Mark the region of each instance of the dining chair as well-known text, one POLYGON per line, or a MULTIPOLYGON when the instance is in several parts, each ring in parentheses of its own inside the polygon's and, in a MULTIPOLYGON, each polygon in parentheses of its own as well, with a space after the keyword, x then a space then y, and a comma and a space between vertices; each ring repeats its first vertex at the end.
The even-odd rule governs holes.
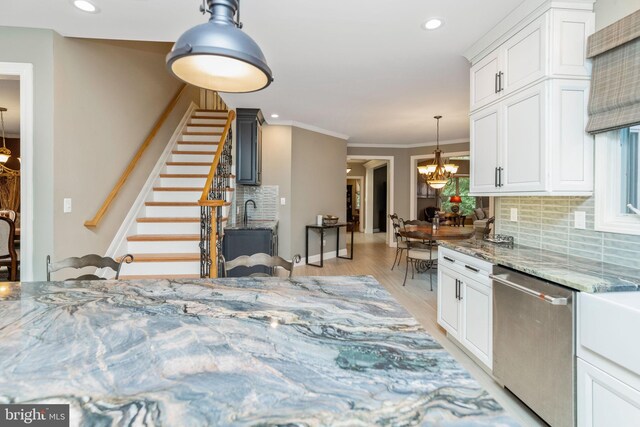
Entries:
POLYGON ((17 216, 15 211, 13 210, 6 209, 4 210, 0 210, 0 217, 3 217, 11 219, 15 224, 16 218, 17 216))
POLYGON ((396 244, 396 252, 393 264, 391 269, 392 271, 397 264, 399 266, 402 258, 403 252, 408 249, 408 241, 400 232, 401 227, 399 222, 392 222, 393 230, 393 234, 396 244))
POLYGON ((16 281, 18 276, 19 261, 15 246, 15 225, 14 221, 4 216, 0 216, 0 266, 7 267, 9 279, 11 281, 16 281))
MULTIPOLYGON (((130 253, 123 256, 117 261, 109 257, 104 257, 94 254, 90 254, 80 257, 71 257, 52 263, 49 255, 47 255, 47 281, 51 280, 50 275, 54 272, 68 268, 78 269, 86 267, 109 268, 116 272, 115 279, 118 279, 122 265, 126 262, 128 264, 132 262, 134 258, 130 253)), ((94 274, 86 274, 76 277, 63 280, 106 280, 106 278, 98 276, 94 274)))
POLYGON ((274 256, 264 253, 258 253, 250 256, 244 255, 236 258, 230 261, 226 261, 222 255, 220 257, 222 261, 225 274, 228 278, 228 272, 233 269, 239 267, 248 267, 261 266, 270 267, 272 274, 260 273, 254 273, 249 275, 248 277, 271 277, 276 276, 275 272, 277 267, 281 267, 289 272, 289 278, 291 278, 295 264, 301 262, 301 256, 298 254, 294 255, 292 261, 288 261, 283 258, 278 256, 274 256))
MULTIPOLYGON (((433 268, 437 259, 437 246, 432 244, 422 244, 419 242, 408 242, 408 247, 406 257, 406 268, 403 286, 405 286, 408 274, 409 266, 411 266, 412 272, 412 278, 414 280, 415 270, 426 272, 433 268), (436 257, 433 256, 434 249, 435 247, 436 257)), ((433 291, 433 281, 430 279, 430 290, 433 291)))

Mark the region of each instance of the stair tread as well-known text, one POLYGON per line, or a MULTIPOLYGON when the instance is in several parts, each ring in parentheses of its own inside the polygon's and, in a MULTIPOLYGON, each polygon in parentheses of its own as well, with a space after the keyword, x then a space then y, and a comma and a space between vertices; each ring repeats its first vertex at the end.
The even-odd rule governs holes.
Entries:
POLYGON ((175 162, 169 161, 171 162, 166 162, 166 165, 171 166, 211 166, 211 162, 175 162))
POLYGON ((156 191, 174 191, 193 192, 200 192, 202 191, 202 187, 154 187, 153 190, 156 191))
POLYGON ((162 234, 138 234, 126 237, 128 241, 200 241, 200 234, 172 234, 168 235, 162 234))
POLYGON ((215 112, 224 113, 228 113, 228 110, 226 109, 196 109, 193 111, 198 112, 215 112))
POLYGON ((157 279, 200 279, 200 275, 190 275, 186 274, 170 275, 157 275, 120 275, 120 280, 134 280, 157 279))
MULTIPOLYGON (((213 124, 199 123, 189 123, 185 126, 190 127, 217 127, 217 126, 213 124)), ((215 120, 222 120, 227 118, 221 118, 219 119, 211 117, 212 118, 202 117, 198 117, 195 119, 200 119, 200 120, 204 119, 215 120)))
POLYGON ((173 174, 163 173, 165 174, 160 174, 160 177, 167 178, 207 178, 208 174, 173 174))
POLYGON ((173 149, 172 154, 176 154, 195 155, 215 155, 215 151, 186 151, 178 150, 174 150, 173 149))
MULTIPOLYGON (((215 132, 205 131, 201 132, 187 131, 183 131, 182 135, 199 136, 221 136, 223 132, 215 132)), ((211 124, 210 127, 223 127, 224 125, 211 124)))
POLYGON ((150 201, 152 202, 145 202, 146 207, 147 206, 198 206, 197 200, 196 202, 190 202, 166 201, 160 202, 154 201, 150 201))
MULTIPOLYGON (((143 223, 196 223, 200 222, 200 218, 194 217, 144 217, 140 218, 137 218, 136 222, 143 223)), ((221 222, 228 221, 228 217, 222 217, 221 222)))
POLYGON ((196 217, 145 217, 141 218, 137 218, 136 222, 143 223, 196 223, 200 222, 200 218, 196 217))
POLYGON ((199 261, 200 257, 200 253, 162 253, 158 254, 150 253, 143 254, 132 254, 134 258, 134 262, 138 262, 171 261, 199 261))
POLYGON ((217 146, 218 144, 217 142, 203 141, 178 141, 178 144, 181 145, 206 145, 217 146))

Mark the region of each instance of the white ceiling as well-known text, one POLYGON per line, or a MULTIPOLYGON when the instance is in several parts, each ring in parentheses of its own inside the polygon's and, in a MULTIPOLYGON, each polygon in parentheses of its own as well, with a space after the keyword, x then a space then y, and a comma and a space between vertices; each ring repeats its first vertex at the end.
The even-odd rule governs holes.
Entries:
MULTIPOLYGON (((520 4, 523 0, 406 0, 393 2, 380 0, 241 0, 244 30, 261 45, 276 79, 268 89, 252 94, 222 95, 234 107, 261 107, 270 123, 271 113, 279 113, 281 122, 297 122, 350 136, 349 144, 395 144, 404 146, 435 141, 435 114, 441 114, 441 141, 468 140, 468 62, 462 57, 462 52, 520 4), (423 22, 434 16, 442 18, 445 23, 440 29, 428 32, 420 28, 423 22)), ((86 14, 72 7, 69 0, 2 0, 0 25, 51 28, 65 36, 138 40, 173 41, 186 29, 205 20, 198 10, 201 0, 94 0, 101 10, 100 14, 86 14)))
POLYGON ((8 111, 4 112, 5 134, 6 137, 12 136, 16 136, 20 134, 20 110, 19 106, 20 102, 20 82, 12 77, 11 78, 0 75, 0 107, 7 108, 8 111))

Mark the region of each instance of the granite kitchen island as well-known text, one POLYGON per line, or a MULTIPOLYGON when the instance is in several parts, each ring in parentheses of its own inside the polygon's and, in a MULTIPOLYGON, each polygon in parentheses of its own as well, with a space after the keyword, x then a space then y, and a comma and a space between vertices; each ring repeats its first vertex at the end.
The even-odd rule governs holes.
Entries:
POLYGON ((300 277, 289 280, 274 278, 251 278, 214 280, 65 282, 1 284, 0 294, 0 403, 69 403, 72 425, 156 425, 179 426, 231 425, 383 425, 508 426, 519 425, 372 277, 300 277))

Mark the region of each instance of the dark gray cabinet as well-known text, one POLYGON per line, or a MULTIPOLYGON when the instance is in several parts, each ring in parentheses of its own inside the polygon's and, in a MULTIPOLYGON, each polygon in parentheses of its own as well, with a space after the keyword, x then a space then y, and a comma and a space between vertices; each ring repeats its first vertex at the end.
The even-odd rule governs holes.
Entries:
MULTIPOLYGON (((267 229, 237 229, 225 230, 223 242, 223 254, 226 260, 231 260, 243 255, 252 255, 258 253, 266 253, 273 256, 278 254, 277 228, 273 230, 267 229)), ((228 277, 244 277, 256 273, 271 273, 269 267, 257 266, 252 268, 244 267, 238 267, 229 271, 228 277)))
POLYGON ((260 185, 262 176, 262 125, 265 121, 260 109, 250 109, 238 108, 236 122, 236 183, 244 185, 260 185))

